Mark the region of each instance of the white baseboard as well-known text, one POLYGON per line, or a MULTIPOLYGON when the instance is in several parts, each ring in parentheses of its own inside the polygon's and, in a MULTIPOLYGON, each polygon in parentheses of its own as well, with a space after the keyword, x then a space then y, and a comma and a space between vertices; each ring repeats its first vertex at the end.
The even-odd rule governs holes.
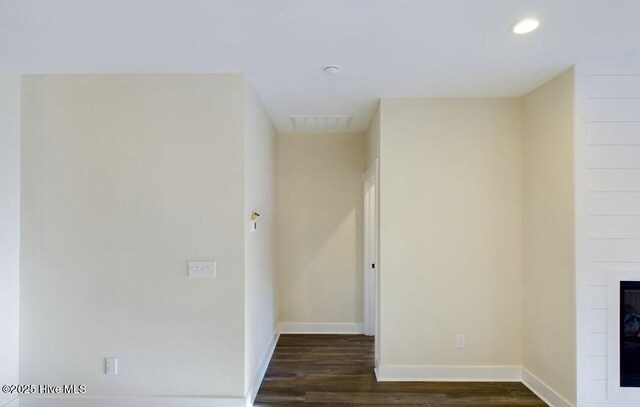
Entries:
POLYGON ((566 400, 546 384, 525 368, 522 368, 522 383, 530 389, 530 390, 551 407, 573 407, 573 405, 566 400))
POLYGON ((88 396, 54 397, 44 397, 20 396, 19 403, 19 407, 138 407, 142 406, 165 407, 246 407, 246 398, 191 397, 92 397, 88 396))
POLYGON ((278 332, 282 334, 364 334, 364 328, 363 323, 278 323, 278 332))
POLYGON ((249 407, 253 406, 253 404, 257 395, 267 369, 272 357, 275 350, 276 345, 280 335, 277 328, 273 335, 271 342, 267 348, 263 356, 259 365, 255 376, 250 386, 246 396, 246 405, 249 407))
POLYGON ((375 371, 378 381, 508 381, 517 382, 521 381, 521 368, 518 366, 422 366, 400 365, 384 365, 378 367, 375 371))

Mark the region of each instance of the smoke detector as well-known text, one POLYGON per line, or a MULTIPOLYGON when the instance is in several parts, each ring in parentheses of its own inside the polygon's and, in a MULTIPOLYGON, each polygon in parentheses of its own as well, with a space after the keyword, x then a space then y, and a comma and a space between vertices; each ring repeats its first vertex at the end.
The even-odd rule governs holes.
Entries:
POLYGON ((292 115, 291 118, 294 128, 299 131, 334 132, 347 131, 351 122, 352 116, 344 115, 324 115, 320 116, 308 115, 292 115))

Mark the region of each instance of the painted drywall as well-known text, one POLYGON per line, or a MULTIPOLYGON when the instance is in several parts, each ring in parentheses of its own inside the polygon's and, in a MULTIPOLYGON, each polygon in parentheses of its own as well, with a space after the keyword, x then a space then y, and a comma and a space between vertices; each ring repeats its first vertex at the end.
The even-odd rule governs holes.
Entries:
MULTIPOLYGON (((0 384, 20 384, 18 374, 19 321, 20 219, 20 76, 1 73, 0 78, 0 145, 0 332, 0 384)), ((0 393, 0 406, 17 397, 12 394, 0 393)))
POLYGON ((380 110, 379 106, 378 106, 371 120, 365 133, 366 155, 366 161, 367 167, 377 158, 379 158, 380 154, 380 110))
POLYGON ((245 223, 243 150, 245 84, 240 74, 205 75, 108 75, 23 77, 22 130, 22 248, 20 341, 20 383, 86 384, 89 396, 244 396, 244 227, 245 223), (187 260, 217 260, 216 279, 187 279, 187 260), (104 357, 106 356, 119 357, 118 376, 104 375, 104 357))
POLYGON ((523 99, 523 336, 523 366, 570 403, 575 405, 576 382, 575 353, 575 296, 573 166, 574 75, 573 70, 569 70, 530 93, 523 99))
POLYGON ((258 386, 261 363, 272 344, 277 322, 275 290, 276 286, 276 223, 277 210, 276 206, 277 188, 277 133, 251 86, 247 83, 245 91, 246 99, 244 145, 244 214, 245 260, 245 393, 251 385, 258 386), (253 212, 259 213, 260 217, 254 231, 250 217, 253 212))
POLYGON ((521 366, 522 337, 521 304, 521 154, 522 99, 500 99, 382 99, 380 109, 381 195, 380 200, 381 241, 380 246, 381 275, 380 360, 383 369, 400 366, 521 366), (456 349, 456 334, 466 334, 466 349, 456 349))
POLYGON ((363 134, 318 133, 280 134, 278 141, 278 296, 279 321, 285 323, 363 323, 363 181, 362 176, 365 166, 365 142, 363 134))
POLYGON ((575 103, 575 208, 577 327, 577 406, 626 406, 637 405, 639 400, 637 388, 635 399, 621 400, 612 387, 616 387, 612 372, 618 356, 610 347, 617 342, 617 333, 609 328, 607 320, 615 320, 620 316, 617 307, 612 309, 608 302, 619 287, 609 280, 620 271, 629 271, 630 277, 640 278, 640 225, 637 220, 640 215, 640 172, 637 167, 640 160, 640 58, 630 54, 620 58, 604 58, 580 63, 576 66, 575 103))

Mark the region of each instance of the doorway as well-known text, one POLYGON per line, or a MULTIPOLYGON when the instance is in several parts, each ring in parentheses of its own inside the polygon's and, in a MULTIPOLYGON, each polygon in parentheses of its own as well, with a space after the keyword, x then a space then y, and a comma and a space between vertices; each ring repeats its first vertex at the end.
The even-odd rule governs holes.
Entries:
POLYGON ((378 252, 379 245, 378 230, 378 202, 379 188, 378 161, 377 159, 369 166, 364 175, 364 334, 370 336, 376 336, 377 327, 378 303, 378 281, 379 275, 378 252))

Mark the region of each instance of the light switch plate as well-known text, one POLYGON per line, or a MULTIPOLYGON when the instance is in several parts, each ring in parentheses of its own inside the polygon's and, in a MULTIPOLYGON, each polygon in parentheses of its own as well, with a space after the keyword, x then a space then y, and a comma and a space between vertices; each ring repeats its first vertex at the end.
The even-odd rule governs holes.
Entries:
POLYGON ((118 371, 118 358, 108 357, 106 358, 105 359, 105 374, 108 375, 117 375, 118 371))
POLYGON ((188 276, 191 278, 216 278, 216 261, 188 261, 188 276))

